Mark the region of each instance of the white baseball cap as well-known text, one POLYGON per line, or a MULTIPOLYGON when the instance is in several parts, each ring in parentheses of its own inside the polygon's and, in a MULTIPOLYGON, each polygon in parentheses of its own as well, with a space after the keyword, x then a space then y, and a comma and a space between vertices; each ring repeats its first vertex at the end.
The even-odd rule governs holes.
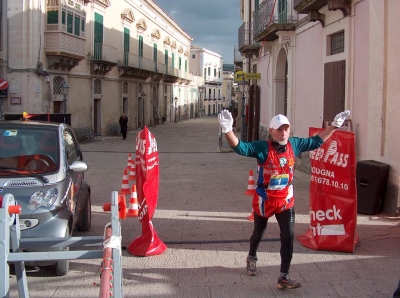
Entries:
POLYGON ((290 125, 290 123, 287 117, 281 114, 279 114, 275 116, 271 119, 269 126, 270 128, 277 129, 281 126, 285 124, 290 125))

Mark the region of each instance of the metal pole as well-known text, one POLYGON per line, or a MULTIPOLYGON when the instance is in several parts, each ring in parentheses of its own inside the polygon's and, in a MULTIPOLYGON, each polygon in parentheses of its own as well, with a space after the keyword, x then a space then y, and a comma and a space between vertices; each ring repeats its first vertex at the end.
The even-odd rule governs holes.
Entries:
POLYGON ((64 114, 68 113, 67 112, 67 106, 66 108, 67 100, 67 95, 64 94, 64 100, 63 98, 64 103, 63 110, 64 110, 64 114))
POLYGON ((146 127, 145 126, 145 101, 143 95, 142 96, 142 105, 143 119, 143 126, 142 128, 146 127))

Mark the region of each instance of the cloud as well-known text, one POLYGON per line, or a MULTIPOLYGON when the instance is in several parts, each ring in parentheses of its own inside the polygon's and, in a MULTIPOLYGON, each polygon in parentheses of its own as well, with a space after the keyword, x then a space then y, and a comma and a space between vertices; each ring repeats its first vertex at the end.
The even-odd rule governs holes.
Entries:
POLYGON ((180 0, 156 0, 155 3, 159 6, 186 32, 193 38, 192 44, 203 47, 224 56, 224 63, 233 64, 234 47, 238 42, 238 30, 242 23, 240 16, 239 0, 204 0, 200 1, 180 0))

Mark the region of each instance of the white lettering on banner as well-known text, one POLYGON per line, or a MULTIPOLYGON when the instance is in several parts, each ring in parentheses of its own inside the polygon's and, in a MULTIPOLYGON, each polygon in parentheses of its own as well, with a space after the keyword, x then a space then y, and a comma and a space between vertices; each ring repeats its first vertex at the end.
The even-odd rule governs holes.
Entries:
POLYGON ((316 167, 312 167, 311 170, 312 173, 317 174, 323 176, 334 178, 335 178, 334 172, 332 171, 327 170, 325 169, 321 169, 316 167))
POLYGON ((319 210, 315 211, 312 210, 308 213, 310 213, 311 221, 322 221, 326 219, 329 220, 342 220, 342 216, 340 214, 340 209, 336 209, 336 207, 337 206, 333 205, 332 209, 328 209, 325 213, 323 210, 319 210))
POLYGON ((145 197, 140 205, 139 203, 139 208, 140 212, 139 217, 138 215, 140 221, 141 221, 143 217, 147 214, 148 208, 147 201, 146 203, 146 199, 145 197))
MULTIPOLYGON (((321 210, 312 211, 314 210, 309 211, 311 222, 316 221, 322 221, 327 220, 331 221, 336 220, 342 220, 342 216, 340 214, 341 209, 337 209, 334 204, 332 208, 325 211, 321 210)), ((319 235, 345 235, 344 224, 332 225, 322 225, 318 222, 315 226, 310 226, 311 231, 312 231, 314 236, 319 235)))
POLYGON ((323 148, 319 148, 310 152, 309 155, 310 159, 313 159, 318 161, 322 159, 324 163, 325 162, 329 162, 329 163, 337 166, 346 167, 348 163, 349 154, 342 153, 337 151, 337 143, 336 141, 332 141, 329 145, 326 153, 325 155, 325 151, 323 148))
POLYGON ((148 134, 149 141, 149 145, 147 154, 153 154, 151 153, 156 152, 158 151, 157 146, 157 144, 156 139, 151 137, 151 135, 150 130, 148 134))
POLYGON ((319 223, 317 223, 316 227, 312 227, 312 225, 310 228, 314 236, 318 235, 321 236, 330 236, 345 235, 345 229, 343 224, 337 225, 322 225, 319 223))

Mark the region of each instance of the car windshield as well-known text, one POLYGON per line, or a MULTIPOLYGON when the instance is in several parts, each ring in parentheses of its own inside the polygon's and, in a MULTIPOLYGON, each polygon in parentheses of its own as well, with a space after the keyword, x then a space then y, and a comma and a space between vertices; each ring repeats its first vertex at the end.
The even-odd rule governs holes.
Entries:
POLYGON ((36 128, 32 127, 20 129, 14 129, 11 127, 6 128, 0 128, 0 168, 12 168, 12 171, 0 169, 0 176, 9 176, 25 174, 30 175, 33 173, 41 173, 39 174, 49 173, 57 171, 59 158, 58 153, 58 141, 57 131, 43 128, 36 128))

